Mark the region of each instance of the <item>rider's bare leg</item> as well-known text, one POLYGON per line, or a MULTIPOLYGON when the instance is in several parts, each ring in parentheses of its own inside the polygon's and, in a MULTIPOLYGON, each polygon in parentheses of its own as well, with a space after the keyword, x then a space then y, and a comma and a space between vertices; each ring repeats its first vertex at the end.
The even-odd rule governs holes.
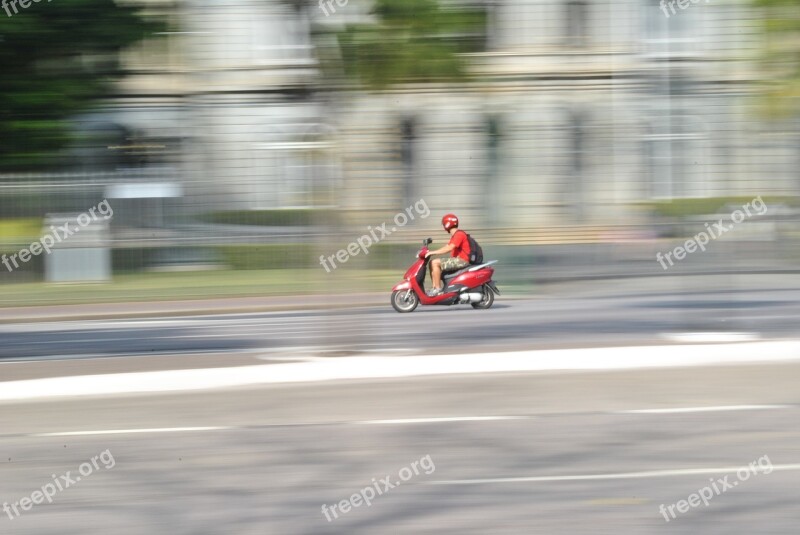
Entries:
POLYGON ((439 289, 441 285, 441 259, 434 259, 431 263, 431 269, 432 287, 435 289, 439 289))

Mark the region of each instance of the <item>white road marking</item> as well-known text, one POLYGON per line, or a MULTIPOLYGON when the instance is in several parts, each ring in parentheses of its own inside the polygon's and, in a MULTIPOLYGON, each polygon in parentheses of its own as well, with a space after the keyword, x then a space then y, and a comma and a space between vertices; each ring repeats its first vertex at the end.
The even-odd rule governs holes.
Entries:
POLYGON ((688 332, 686 333, 662 333, 662 338, 673 341, 683 343, 726 343, 755 341, 760 339, 759 333, 733 332, 688 332))
POLYGON ((68 432, 42 433, 35 434, 31 436, 44 437, 84 436, 99 435, 126 434, 143 433, 189 432, 210 431, 232 429, 229 427, 184 427, 180 428, 151 428, 131 429, 109 430, 80 431, 68 432))
POLYGON ((523 416, 474 416, 472 417, 453 417, 431 418, 390 419, 386 420, 373 420, 352 422, 358 424, 404 424, 427 423, 455 422, 470 421, 495 421, 510 420, 529 419, 529 417, 523 416))
POLYGON ((800 361, 800 340, 789 340, 733 344, 706 344, 682 346, 678 350, 673 346, 587 348, 445 355, 433 355, 398 357, 386 356, 357 356, 332 358, 321 361, 278 364, 262 364, 234 367, 123 373, 103 375, 75 376, 0 382, 0 402, 31 399, 200 390, 260 385, 362 379, 390 379, 425 376, 519 372, 617 370, 704 366, 772 362, 800 361))
MULTIPOLYGON (((665 470, 619 473, 556 476, 501 478, 433 481, 425 484, 434 485, 468 485, 498 483, 547 482, 578 481, 605 480, 634 479, 670 477, 693 475, 701 475, 733 473, 742 469, 751 470, 749 466, 709 468, 665 470)), ((800 464, 787 464, 785 465, 772 465, 771 471, 800 471, 800 464)), ((766 469, 756 465, 755 470, 762 473, 767 473, 766 469)))
POLYGON ((304 356, 298 355, 276 356, 267 356, 263 355, 255 358, 258 360, 274 362, 284 362, 288 361, 307 362, 311 362, 324 361, 326 357, 304 356))
POLYGON ((714 406, 698 407, 676 408, 654 409, 644 409, 636 410, 616 411, 617 414, 670 414, 726 411, 766 410, 792 408, 792 405, 733 405, 729 406, 714 406))

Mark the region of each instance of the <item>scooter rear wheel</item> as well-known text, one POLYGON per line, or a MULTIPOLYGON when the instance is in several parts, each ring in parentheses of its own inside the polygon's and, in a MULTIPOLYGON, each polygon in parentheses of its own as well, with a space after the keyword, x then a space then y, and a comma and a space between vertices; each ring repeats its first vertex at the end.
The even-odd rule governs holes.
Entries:
POLYGON ((403 290, 393 291, 391 298, 391 304, 396 311, 402 313, 408 313, 413 311, 419 304, 419 299, 414 291, 403 290))
POLYGON ((471 306, 476 309, 487 309, 491 307, 494 301, 494 293, 488 285, 482 286, 483 298, 480 302, 476 303, 472 303, 471 306))

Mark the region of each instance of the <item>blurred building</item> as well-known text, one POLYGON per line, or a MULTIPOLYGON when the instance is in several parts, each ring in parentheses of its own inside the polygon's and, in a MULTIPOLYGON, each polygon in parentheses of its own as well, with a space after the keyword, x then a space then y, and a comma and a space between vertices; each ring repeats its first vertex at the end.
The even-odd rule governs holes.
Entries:
MULTIPOLYGON (((453 209, 491 226, 636 223, 635 202, 660 198, 744 195, 796 195, 797 130, 759 121, 752 105, 759 80, 754 61, 758 50, 757 15, 746 1, 690 3, 688 8, 665 14, 657 0, 497 0, 479 4, 488 12, 484 51, 469 56, 477 80, 466 84, 402 86, 383 92, 333 90, 320 70, 319 57, 337 54, 334 36, 312 39, 319 29, 335 30, 350 22, 369 20, 369 4, 352 0, 327 17, 315 3, 269 0, 154 2, 152 8, 168 14, 175 28, 164 40, 145 42, 125 58, 130 74, 121 84, 120 97, 93 120, 114 124, 140 142, 159 140, 173 165, 163 168, 185 186, 187 205, 196 211, 339 206, 374 224, 375 212, 395 211, 423 197, 435 212, 453 209)), ((161 166, 157 155, 139 162, 144 166, 161 166)))

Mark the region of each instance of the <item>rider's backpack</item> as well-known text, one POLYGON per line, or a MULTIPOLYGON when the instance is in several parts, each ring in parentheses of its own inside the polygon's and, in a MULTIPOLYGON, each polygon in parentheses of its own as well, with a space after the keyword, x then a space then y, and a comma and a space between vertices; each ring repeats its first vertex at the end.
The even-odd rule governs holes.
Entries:
POLYGON ((469 234, 465 232, 469 244, 470 250, 469 256, 470 264, 474 265, 483 263, 483 254, 482 249, 476 240, 469 234))

